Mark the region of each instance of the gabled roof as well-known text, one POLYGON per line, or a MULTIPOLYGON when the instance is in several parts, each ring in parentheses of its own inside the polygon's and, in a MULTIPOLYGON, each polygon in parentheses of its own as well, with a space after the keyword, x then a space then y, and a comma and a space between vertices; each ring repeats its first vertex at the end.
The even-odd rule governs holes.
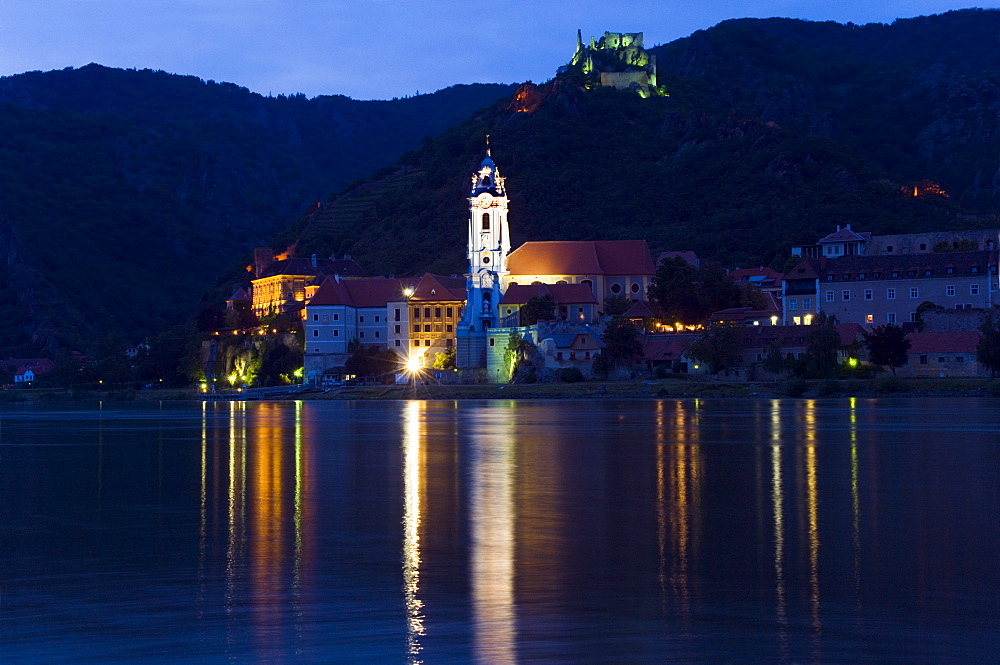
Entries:
POLYGON ((600 349, 605 348, 605 343, 590 333, 557 333, 546 337, 545 339, 552 339, 557 349, 586 350, 600 349))
POLYGON ((953 331, 949 332, 916 332, 906 335, 906 339, 912 343, 907 353, 914 354, 953 353, 964 353, 975 354, 978 345, 982 337, 980 333, 975 331, 953 331))
POLYGON ((227 299, 227 302, 234 302, 251 301, 252 297, 245 287, 240 286, 236 288, 232 295, 227 299))
MULTIPOLYGON (((744 338, 744 342, 747 349, 762 349, 772 342, 776 341, 780 343, 784 349, 805 348, 809 332, 814 328, 812 326, 790 325, 768 326, 763 325, 740 328, 744 338)), ((847 346, 855 342, 864 332, 864 328, 855 322, 834 325, 840 337, 840 346, 847 346)))
POLYGON ((679 360, 688 346, 699 338, 698 334, 662 334, 658 335, 645 335, 640 338, 642 345, 642 357, 649 360, 679 360))
POLYGON ((13 366, 15 369, 14 374, 17 376, 22 375, 29 370, 36 375, 49 371, 54 368, 54 362, 47 358, 10 358, 0 362, 0 366, 4 367, 13 366))
POLYGON ((728 274, 733 281, 742 282, 748 282, 758 284, 765 282, 779 283, 784 275, 768 267, 759 267, 757 268, 732 269, 728 274))
MULTIPOLYGON (((790 270, 783 275, 783 281, 805 279, 817 279, 819 275, 817 268, 810 259, 804 258, 790 270)), ((825 261, 821 259, 817 261, 822 265, 825 261)))
POLYGON ((655 275, 655 269, 645 240, 620 240, 616 241, 545 241, 524 243, 507 257, 507 265, 510 275, 607 275, 611 276, 634 275, 655 275))
MULTIPOLYGON (((873 273, 880 272, 880 279, 890 279, 893 271, 899 272, 898 279, 926 278, 928 269, 934 278, 948 276, 947 269, 952 267, 954 275, 987 275, 989 267, 997 263, 997 251, 980 250, 969 252, 948 252, 892 255, 859 255, 815 260, 809 264, 814 267, 819 277, 825 281, 826 276, 833 275, 833 281, 854 281, 858 277, 858 273, 864 272, 868 280, 873 279, 873 273), (977 267, 978 273, 970 272, 973 266, 977 267), (911 271, 915 274, 911 277, 907 274, 911 271), (848 275, 847 280, 842 277, 848 275)), ((785 280, 802 278, 795 272, 799 266, 810 261, 805 259, 797 267, 785 275, 785 280)))
POLYGON ((354 279, 337 281, 327 277, 315 294, 307 303, 307 307, 340 305, 361 308, 385 307, 388 302, 402 300, 401 292, 405 285, 404 280, 397 279, 381 278, 354 279))
POLYGON ((466 300, 466 283, 465 278, 439 276, 426 272, 414 288, 414 292, 410 298, 410 302, 462 301, 466 300))
MULTIPOLYGON (((853 231, 848 227, 840 228, 835 232, 828 235, 820 239, 817 243, 818 244, 837 242, 848 242, 865 241, 866 237, 853 231)), ((866 235, 870 236, 870 233, 866 235)))
POLYGON ((646 302, 638 299, 623 315, 623 318, 627 319, 648 318, 652 318, 654 315, 646 302))
POLYGON ((528 302, 533 296, 551 295, 558 305, 583 304, 597 304, 591 289, 587 284, 532 284, 526 285, 510 284, 502 297, 500 304, 511 304, 522 305, 528 302))

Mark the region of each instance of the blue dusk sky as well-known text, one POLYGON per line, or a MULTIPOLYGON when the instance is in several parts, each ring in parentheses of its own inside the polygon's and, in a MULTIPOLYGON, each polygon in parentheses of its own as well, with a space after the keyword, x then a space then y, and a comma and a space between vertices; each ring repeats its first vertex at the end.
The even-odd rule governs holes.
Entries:
MULTIPOLYGON (((429 92, 457 83, 544 81, 571 58, 578 27, 586 38, 608 31, 644 32, 647 47, 665 43, 731 18, 775 16, 857 23, 890 22, 897 18, 941 13, 962 7, 936 0, 846 0, 834 3, 807 1, 632 0, 626 3, 603 0, 512 0, 488 2, 456 2, 449 0, 3 0, 0 4, 0 75, 83 66, 91 62, 122 68, 147 68, 235 83, 264 94, 343 94, 359 99, 382 99, 429 92)), ((1000 1, 979 4, 986 9, 1000 7, 1000 1)))

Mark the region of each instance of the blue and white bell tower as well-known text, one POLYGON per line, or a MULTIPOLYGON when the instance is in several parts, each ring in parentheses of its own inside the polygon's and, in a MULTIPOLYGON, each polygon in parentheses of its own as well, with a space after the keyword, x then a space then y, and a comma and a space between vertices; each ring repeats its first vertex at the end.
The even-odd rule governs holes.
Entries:
POLYGON ((507 275, 506 259, 511 247, 508 224, 508 202, 504 182, 492 158, 487 136, 487 155, 471 178, 471 189, 467 199, 469 206, 467 251, 468 267, 466 278, 467 301, 464 314, 457 331, 457 359, 459 367, 475 367, 480 365, 486 342, 486 331, 499 325, 499 302, 502 296, 501 277, 507 275))

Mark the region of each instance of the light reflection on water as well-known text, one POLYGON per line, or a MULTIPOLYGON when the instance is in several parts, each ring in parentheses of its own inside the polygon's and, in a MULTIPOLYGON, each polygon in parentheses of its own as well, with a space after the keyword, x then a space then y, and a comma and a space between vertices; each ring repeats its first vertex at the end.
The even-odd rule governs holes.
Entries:
POLYGON ((497 663, 536 662, 967 662, 990 660, 998 582, 1000 475, 993 402, 973 400, 658 400, 627 402, 553 402, 243 403, 14 408, 0 414, 0 524, 8 535, 0 552, 0 661, 9 662, 143 661, 497 663))

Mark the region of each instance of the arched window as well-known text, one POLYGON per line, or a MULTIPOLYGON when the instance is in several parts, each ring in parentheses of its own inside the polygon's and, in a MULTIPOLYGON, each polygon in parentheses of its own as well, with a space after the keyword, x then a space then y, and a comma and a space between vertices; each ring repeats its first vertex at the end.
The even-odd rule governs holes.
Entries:
POLYGON ((486 231, 490 231, 490 217, 489 213, 483 213, 482 218, 482 230, 486 231))

